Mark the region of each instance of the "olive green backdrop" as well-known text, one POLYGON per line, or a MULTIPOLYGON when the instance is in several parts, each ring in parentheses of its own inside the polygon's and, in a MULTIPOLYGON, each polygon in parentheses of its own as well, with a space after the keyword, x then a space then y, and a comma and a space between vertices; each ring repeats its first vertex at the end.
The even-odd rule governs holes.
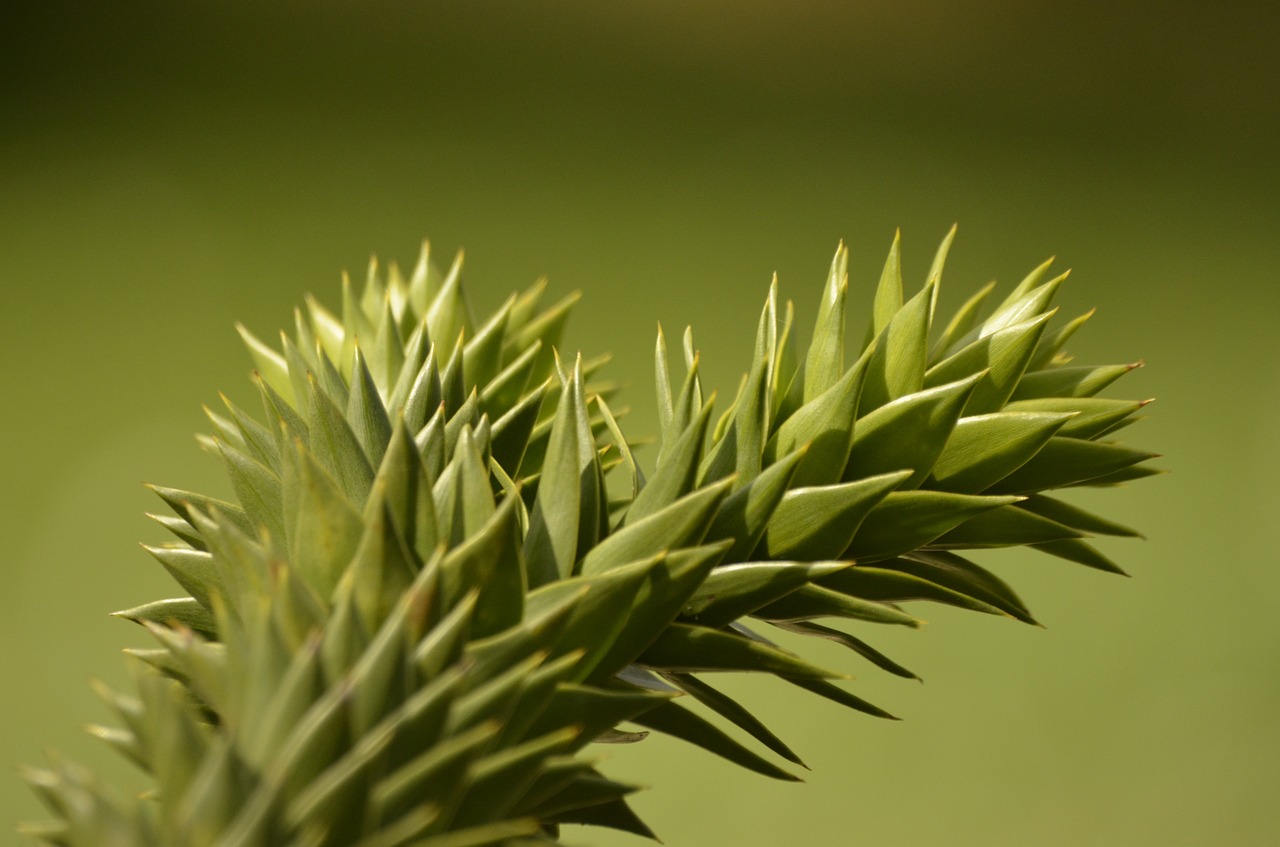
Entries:
MULTIPOLYGON (((607 748, 609 775, 654 786, 634 802, 670 845, 1258 845, 1276 843, 1275 796, 1280 786, 1280 563, 1275 558, 1280 380, 1274 335, 1280 304, 1278 67, 1262 4, 1123 5, 1069 14, 1054 2, 832 2, 458 3, 129 3, 8 2, 0 15, 0 468, 0 639, 0 826, 40 811, 12 769, 57 749, 128 785, 134 779, 77 727, 107 717, 87 679, 124 680, 121 647, 147 645, 143 632, 105 613, 174 592, 136 542, 164 537, 141 513, 158 508, 141 481, 222 491, 220 471, 192 440, 219 389, 253 403, 235 319, 272 338, 306 290, 333 304, 342 268, 361 274, 370 252, 411 263, 424 235, 446 256, 465 245, 470 291, 483 308, 545 272, 555 292, 585 291, 567 346, 616 353, 614 373, 631 381, 632 427, 652 429, 651 354, 655 325, 695 325, 710 381, 731 390, 747 362, 756 314, 774 270, 807 325, 837 240, 851 243, 853 285, 866 297, 897 226, 903 229, 908 278, 920 283, 938 239, 961 222, 942 296, 951 304, 994 276, 1008 287, 1049 254, 1075 270, 1060 299, 1068 315, 1100 307, 1072 347, 1087 362, 1147 361, 1111 394, 1160 398, 1126 440, 1162 453, 1170 475, 1080 499, 1146 531, 1150 540, 1103 544, 1135 577, 1114 578, 1029 552, 988 557, 1019 587, 1047 629, 928 607, 924 632, 878 633, 878 643, 925 678, 923 687, 885 676, 837 653, 822 657, 859 673, 858 691, 907 719, 880 722, 777 686, 742 684, 813 769, 804 785, 774 784, 671 741, 607 748)), ((565 840, 605 847, 639 840, 576 829, 565 840)))

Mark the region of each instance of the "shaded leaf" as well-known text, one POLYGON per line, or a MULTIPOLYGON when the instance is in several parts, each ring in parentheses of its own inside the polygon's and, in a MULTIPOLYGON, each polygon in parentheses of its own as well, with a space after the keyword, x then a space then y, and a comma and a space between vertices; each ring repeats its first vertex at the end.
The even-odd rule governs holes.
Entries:
POLYGON ((935 602, 988 614, 1007 615, 1004 610, 962 591, 958 591, 916 575, 890 569, 871 566, 855 566, 821 580, 820 585, 862 599, 893 603, 920 600, 935 602))
POLYGON ((875 623, 894 624, 917 628, 921 622, 912 616, 888 604, 866 600, 816 585, 804 586, 757 610, 752 615, 771 622, 784 622, 807 621, 817 618, 832 617, 861 620, 875 623))
MULTIPOLYGON (((654 840, 659 840, 653 832, 631 809, 621 798, 613 801, 571 810, 553 817, 558 822, 603 826, 654 840)), ((427 845, 427 847, 453 847, 453 845, 427 845)))
POLYGON ((535 368, 542 346, 540 340, 526 348, 480 389, 480 401, 482 406, 492 417, 499 418, 524 398, 526 390, 532 381, 535 368))
MULTIPOLYGON (((450 810, 465 788, 464 776, 474 760, 479 757, 492 742, 501 726, 495 721, 480 723, 455 733, 436 744, 380 782, 376 787, 370 801, 378 819, 386 821, 393 820, 403 815, 420 803, 423 797, 433 798, 440 808, 450 810)), ((440 818, 439 825, 447 824, 447 819, 440 818)))
POLYGON ((701 408, 693 421, 681 432, 673 435, 673 439, 659 458, 657 468, 628 510, 623 523, 633 524, 667 507, 694 488, 700 457, 712 406, 708 404, 701 408))
POLYGON ((1144 537, 1139 533, 1127 527, 1057 499, 1042 495, 1033 495, 1016 505, 1020 508, 1086 533, 1138 538, 1144 537))
POLYGON ((899 720, 894 715, 826 680, 821 680, 803 677, 784 677, 788 682, 851 709, 876 717, 892 720, 899 720))
POLYGON ((859 398, 868 363, 875 350, 874 345, 866 350, 856 363, 827 390, 800 408, 783 423, 765 447, 764 459, 768 464, 807 445, 807 450, 793 479, 796 486, 811 486, 839 482, 850 455, 859 398))
POLYGON ((592 677, 612 676, 634 661, 675 619, 706 579, 728 547, 728 541, 723 543, 680 549, 661 557, 653 567, 649 568, 626 616, 626 621, 615 637, 609 650, 598 662, 592 672, 592 677))
POLYGON ((354 352, 353 373, 346 411, 346 418, 371 468, 380 464, 390 439, 391 423, 378 391, 376 382, 359 347, 354 352))
POLYGON ((934 540, 931 545, 942 548, 981 548, 1028 545, 1077 538, 1083 534, 1071 528, 1012 505, 1007 505, 978 514, 934 540))
POLYGON ((1061 359, 1061 350, 1069 339, 1092 317, 1096 310, 1092 309, 1087 312, 1075 318, 1051 332, 1047 332, 1041 339, 1028 367, 1028 371, 1037 371, 1049 368, 1061 359))
POLYGON ((493 426, 491 448, 494 459, 510 474, 515 475, 521 471, 527 445, 542 408, 549 381, 524 395, 517 404, 496 420, 493 426))
POLYGON ((1142 362, 1125 365, 1087 366, 1074 366, 1060 367, 1026 373, 1021 379, 1009 399, 1015 401, 1054 397, 1091 397, 1130 371, 1141 366, 1142 362))
POLYGON ((290 558, 298 572, 320 597, 328 598, 359 544, 364 529, 361 517, 330 476, 301 444, 296 444, 288 454, 285 463, 285 487, 288 497, 285 507, 289 542, 290 558))
POLYGON ((724 560, 728 562, 746 561, 756 548, 765 531, 767 524, 790 485, 796 469, 806 453, 804 447, 767 466, 761 474, 746 485, 735 490, 719 504, 706 537, 714 540, 731 539, 732 545, 725 554, 724 560))
POLYGON ((642 520, 628 524, 610 535, 590 550, 581 565, 581 572, 588 575, 603 572, 615 567, 669 550, 698 544, 703 540, 719 505, 728 493, 733 481, 732 477, 695 491, 642 520))
POLYGON ((558 685, 551 703, 535 720, 529 731, 532 735, 538 735, 563 726, 576 726, 581 728, 579 743, 584 744, 622 722, 631 720, 670 700, 670 694, 624 686, 608 689, 580 684, 564 682, 558 685))
POLYGON ((893 661, 860 639, 837 629, 810 621, 774 621, 773 625, 785 630, 803 635, 825 639, 847 647, 870 661, 878 667, 900 677, 919 680, 917 675, 893 661))
POLYGON ((1058 541, 1036 544, 1032 548, 1066 560, 1098 570, 1125 576, 1129 575, 1094 547, 1083 540, 1075 539, 1069 539, 1058 541))
POLYGON ((535 378, 540 378, 551 373, 553 368, 553 350, 559 345, 567 319, 573 307, 581 297, 581 293, 576 291, 567 295, 516 330, 509 334, 503 348, 503 359, 507 361, 530 346, 536 341, 540 341, 541 345, 533 370, 535 378))
POLYGON ((674 702, 667 702, 631 719, 634 723, 691 743, 747 769, 772 778, 788 781, 800 781, 796 777, 743 746, 708 721, 674 702))
POLYGON ((1037 399, 1014 401, 1005 406, 1006 411, 1072 414, 1070 418, 1057 434, 1067 437, 1092 439, 1114 428, 1152 401, 1131 401, 1089 397, 1049 397, 1037 399))
POLYGON ((312 380, 312 416, 310 424, 311 441, 310 448, 317 462, 332 476, 353 506, 361 508, 367 498, 374 475, 373 468, 359 440, 344 415, 324 391, 319 389, 312 380))
POLYGON ((479 637, 498 632, 519 622, 522 618, 527 588, 516 519, 516 499, 506 498, 480 531, 445 556, 441 564, 442 590, 446 609, 474 590, 478 595, 472 622, 472 636, 479 637))
POLYGON ((726 625, 784 596, 818 578, 850 566, 849 562, 749 562, 716 568, 697 589, 682 610, 682 616, 694 622, 713 627, 726 625))
POLYGON ((768 748, 790 762, 804 767, 804 763, 796 753, 780 739, 757 718, 739 703, 692 674, 679 674, 674 673, 666 675, 668 679, 694 698, 739 727, 768 748))
POLYGON ((282 493, 281 480, 275 473, 238 450, 223 442, 216 442, 239 502, 244 506, 245 513, 259 526, 266 528, 272 538, 284 543, 286 538, 282 520, 282 493))
POLYGON ((878 567, 907 573, 949 588, 986 603, 1023 622, 1032 624, 1036 622, 1023 602, 1008 585, 991 573, 957 554, 949 551, 933 550, 916 550, 903 557, 890 559, 879 563, 878 567))
POLYGON ((633 501, 645 484, 645 477, 638 465, 632 452, 631 447, 621 430, 613 413, 603 398, 596 396, 596 401, 612 437, 631 479, 631 497, 633 501))
POLYGON ((626 625, 626 612, 633 606, 650 570, 659 565, 660 557, 655 556, 603 572, 561 580, 539 588, 530 594, 527 601, 527 614, 534 614, 586 586, 591 601, 575 605, 567 622, 551 648, 552 658, 577 649, 585 652, 573 677, 574 682, 585 680, 600 662, 613 648, 615 641, 626 625))
POLYGON ((489 814, 498 819, 504 816, 534 780, 546 758, 564 752, 578 733, 578 728, 567 727, 501 750, 491 754, 474 765, 468 779, 468 789, 458 806, 454 820, 457 827, 481 825, 489 814))
POLYGON ((770 645, 717 629, 682 623, 673 623, 638 658, 640 664, 660 670, 676 672, 731 671, 751 671, 811 677, 838 677, 842 674, 820 668, 770 645))

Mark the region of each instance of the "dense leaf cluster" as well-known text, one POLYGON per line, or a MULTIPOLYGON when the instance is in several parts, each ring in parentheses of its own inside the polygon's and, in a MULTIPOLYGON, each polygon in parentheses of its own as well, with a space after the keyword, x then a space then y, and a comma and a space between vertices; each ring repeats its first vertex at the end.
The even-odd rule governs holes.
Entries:
POLYGON ((1149 455, 1110 439, 1145 404, 1094 396, 1133 366, 1077 366, 1061 351, 1088 314, 1051 329, 1051 301, 1062 280, 1040 266, 982 320, 988 285, 943 325, 934 315, 949 235, 920 291, 904 296, 896 238, 878 286, 864 344, 846 350, 847 250, 837 249, 810 342, 799 345, 791 306, 770 286, 748 370, 732 403, 719 415, 703 389, 691 333, 683 335, 684 377, 675 384, 661 331, 655 357, 661 430, 656 460, 646 475, 608 402, 617 387, 594 379, 604 359, 561 361, 555 350, 575 295, 545 307, 541 281, 477 322, 462 291, 461 254, 446 275, 435 270, 426 248, 410 275, 373 266, 360 292, 345 280, 339 315, 310 299, 276 349, 241 329, 257 366, 261 419, 227 401, 204 445, 225 463, 238 503, 156 487, 174 514, 156 517, 179 540, 150 550, 185 593, 119 614, 146 626, 160 646, 133 652, 136 693, 101 692, 121 724, 93 730, 154 777, 154 797, 121 797, 70 762, 26 774, 58 819, 28 830, 53 845, 456 847, 555 841, 560 823, 597 824, 650 834, 623 799, 633 788, 602 775, 587 745, 666 732, 772 778, 792 775, 703 716, 709 711, 737 726, 786 761, 799 757, 745 708, 707 682, 707 672, 764 672, 861 712, 889 716, 833 681, 841 678, 762 637, 757 624, 839 642, 894 675, 913 675, 848 631, 819 619, 917 626, 902 601, 934 601, 1032 622, 1031 614, 1007 584, 956 551, 1019 544, 1103 570, 1119 570, 1084 538, 1135 533, 1045 492, 1076 485, 1109 485, 1147 475, 1149 455))

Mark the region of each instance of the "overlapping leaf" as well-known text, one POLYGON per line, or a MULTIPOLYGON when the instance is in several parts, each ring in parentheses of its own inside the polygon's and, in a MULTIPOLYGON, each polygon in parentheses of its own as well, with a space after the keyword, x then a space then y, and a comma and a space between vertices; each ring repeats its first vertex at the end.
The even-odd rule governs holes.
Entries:
POLYGON ((924 600, 1035 623, 1014 590, 961 551, 1018 544, 1100 570, 1120 570, 1086 538, 1137 534, 1050 491, 1141 478, 1152 455, 1112 440, 1146 403, 1094 396, 1134 367, 1070 365, 1062 350, 1089 315, 1055 326, 1052 302, 1066 275, 1046 280, 1048 263, 1034 270, 984 319, 988 285, 943 323, 935 313, 951 231, 920 288, 906 291, 897 236, 872 298, 865 343, 851 353, 845 326, 851 303, 846 246, 832 260, 809 345, 799 348, 792 307, 770 286, 739 393, 717 418, 714 393, 704 394, 692 332, 682 335, 683 380, 676 386, 662 332, 655 351, 660 449, 648 469, 608 400, 618 387, 597 377, 606 360, 557 355, 574 294, 544 308, 542 280, 478 318, 465 297, 461 255, 441 274, 426 247, 411 274, 373 264, 360 289, 345 279, 338 313, 309 298, 277 350, 239 327, 256 367, 264 420, 227 401, 202 443, 225 463, 237 504, 175 489, 155 489, 174 514, 156 518, 178 540, 149 548, 185 594, 118 613, 145 626, 160 646, 132 652, 137 695, 101 691, 121 726, 91 729, 153 777, 159 803, 120 796, 62 760, 25 775, 58 820, 29 830, 50 845, 417 847, 555 842, 562 823, 586 823, 652 835, 624 799, 634 788, 603 775, 583 751, 593 742, 641 740, 623 721, 678 738, 765 776, 795 777, 679 700, 695 701, 785 761, 801 762, 783 738, 704 675, 764 673, 866 714, 892 717, 849 690, 840 669, 827 670, 743 623, 753 619, 795 635, 836 641, 890 674, 915 676, 847 628, 920 623, 902 604, 924 600))

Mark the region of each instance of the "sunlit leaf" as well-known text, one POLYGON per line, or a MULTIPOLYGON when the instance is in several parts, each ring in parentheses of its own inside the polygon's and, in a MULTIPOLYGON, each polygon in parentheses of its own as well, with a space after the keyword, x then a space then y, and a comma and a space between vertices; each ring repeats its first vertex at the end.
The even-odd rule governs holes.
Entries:
POLYGON ((1117 444, 1056 436, 1049 440, 1036 456, 1017 470, 994 485, 991 490, 997 493, 1030 493, 1103 478, 1153 458, 1158 455, 1117 444))
POLYGON ((929 389, 901 398, 877 409, 859 420, 856 426, 848 460, 843 475, 844 480, 854 480, 874 475, 907 469, 912 471, 903 488, 914 488, 924 481, 932 470, 981 375, 975 374, 963 380, 929 389))
POLYGON ((897 556, 925 545, 967 520, 986 511, 1016 502, 1020 498, 1004 496, 982 496, 918 490, 891 492, 872 510, 849 546, 846 555, 865 563, 897 556))
POLYGON ((794 489, 785 494, 769 521, 761 547, 765 555, 771 558, 818 560, 839 558, 849 544, 872 509, 910 476, 912 472, 906 470, 878 475, 847 483, 794 489))
POLYGON ((980 493, 1030 460, 1071 417, 1069 413, 1006 412, 960 418, 931 472, 928 487, 940 490, 967 493, 980 493))

